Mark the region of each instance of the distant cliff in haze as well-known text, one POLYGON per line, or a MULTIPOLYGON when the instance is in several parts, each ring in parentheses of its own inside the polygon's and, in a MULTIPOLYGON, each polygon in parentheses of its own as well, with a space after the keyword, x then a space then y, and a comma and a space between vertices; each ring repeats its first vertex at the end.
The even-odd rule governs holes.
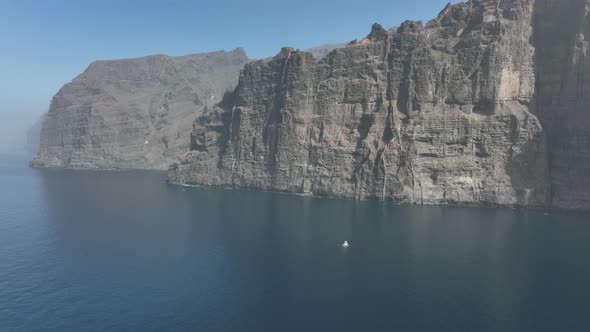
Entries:
POLYGON ((51 167, 113 169, 165 169, 180 154, 187 151, 189 146, 189 134, 194 118, 200 114, 204 108, 219 103, 225 92, 234 88, 237 82, 239 71, 249 60, 243 49, 237 49, 230 52, 216 52, 176 57, 157 55, 134 59, 99 61, 92 63, 84 72, 62 88, 53 99, 42 126, 39 153, 32 163, 36 166, 51 167))

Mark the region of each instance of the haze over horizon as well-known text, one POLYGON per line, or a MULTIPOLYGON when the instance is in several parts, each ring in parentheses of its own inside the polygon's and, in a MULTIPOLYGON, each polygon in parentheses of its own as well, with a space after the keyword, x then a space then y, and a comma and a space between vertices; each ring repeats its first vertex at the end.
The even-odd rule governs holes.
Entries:
POLYGON ((426 21, 436 16, 448 0, 428 0, 417 2, 409 2, 398 0, 375 0, 369 5, 365 2, 346 0, 337 2, 302 0, 296 5, 267 0, 247 1, 201 1, 197 4, 186 1, 129 1, 122 3, 112 0, 98 2, 82 1, 62 1, 0 0, 0 38, 4 47, 0 55, 0 70, 4 78, 0 83, 0 152, 19 151, 23 149, 26 131, 47 111, 51 98, 61 87, 83 71, 91 61, 138 57, 155 54, 164 54, 175 56, 221 50, 231 50, 242 46, 250 58, 262 58, 274 55, 283 45, 304 49, 326 44, 346 42, 367 35, 372 24, 378 22, 388 29, 408 19, 426 21))

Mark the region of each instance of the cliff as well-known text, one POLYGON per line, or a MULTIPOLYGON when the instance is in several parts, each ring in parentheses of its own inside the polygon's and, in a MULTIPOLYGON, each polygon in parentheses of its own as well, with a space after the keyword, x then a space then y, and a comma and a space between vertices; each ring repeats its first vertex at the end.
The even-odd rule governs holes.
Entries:
POLYGON ((271 60, 250 63, 242 70, 237 88, 218 105, 207 109, 192 125, 190 152, 182 156, 169 168, 169 180, 174 183, 254 188, 314 195, 363 199, 368 198, 427 204, 449 203, 567 208, 590 208, 590 150, 588 100, 586 89, 586 42, 584 38, 588 24, 586 0, 474 0, 446 7, 435 19, 425 24, 409 21, 389 31, 376 24, 366 38, 335 50, 319 61, 308 53, 285 48, 271 60))
POLYGON ((590 0, 537 0, 536 13, 534 20, 535 32, 532 41, 536 47, 535 65, 536 83, 536 95, 534 109, 543 126, 549 153, 545 161, 549 171, 547 179, 549 189, 548 204, 556 207, 578 209, 582 208, 586 209, 590 208, 590 66, 586 65, 588 58, 587 50, 589 45, 584 36, 590 36, 590 0))
POLYGON ((39 152, 31 165, 45 167, 120 169, 167 169, 169 164, 179 155, 187 151, 189 147, 189 134, 192 121, 205 107, 219 102, 225 91, 235 88, 240 70, 249 60, 242 48, 229 52, 217 52, 177 57, 159 55, 130 59, 94 62, 83 73, 67 84, 55 95, 43 123, 39 152))

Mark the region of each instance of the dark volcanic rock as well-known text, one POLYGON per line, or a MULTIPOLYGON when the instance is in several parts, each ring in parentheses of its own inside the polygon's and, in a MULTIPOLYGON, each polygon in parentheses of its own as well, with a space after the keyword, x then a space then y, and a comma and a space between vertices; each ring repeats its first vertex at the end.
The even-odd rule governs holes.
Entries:
POLYGON ((180 154, 188 151, 190 129, 193 120, 205 107, 219 102, 225 91, 235 88, 240 69, 249 61, 243 49, 237 49, 231 52, 217 52, 177 57, 158 55, 141 58, 109 61, 98 61, 91 64, 86 71, 62 88, 53 99, 42 128, 40 151, 32 163, 36 166, 55 167, 117 169, 125 168, 136 169, 165 169, 180 154))
POLYGON ((398 29, 386 30, 376 24, 366 39, 335 50, 319 61, 309 53, 283 49, 273 60, 250 63, 242 70, 237 88, 217 107, 211 107, 193 123, 191 150, 170 167, 169 180, 174 183, 243 187, 318 195, 358 198, 370 198, 427 204, 448 203, 518 205, 535 207, 590 208, 590 155, 588 99, 585 92, 586 54, 588 27, 586 0, 473 0, 447 7, 429 23, 406 21, 398 29))

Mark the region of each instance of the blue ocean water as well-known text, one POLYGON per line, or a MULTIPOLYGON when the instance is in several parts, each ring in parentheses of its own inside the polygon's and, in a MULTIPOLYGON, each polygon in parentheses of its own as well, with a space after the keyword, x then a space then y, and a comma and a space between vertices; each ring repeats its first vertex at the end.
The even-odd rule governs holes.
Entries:
POLYGON ((28 169, 24 156, 0 156, 0 331, 437 331, 590 331, 590 218, 589 214, 482 208, 400 206, 388 203, 321 199, 248 191, 167 186, 163 172, 98 172, 28 169), (347 239, 352 246, 345 251, 340 244, 347 239))

